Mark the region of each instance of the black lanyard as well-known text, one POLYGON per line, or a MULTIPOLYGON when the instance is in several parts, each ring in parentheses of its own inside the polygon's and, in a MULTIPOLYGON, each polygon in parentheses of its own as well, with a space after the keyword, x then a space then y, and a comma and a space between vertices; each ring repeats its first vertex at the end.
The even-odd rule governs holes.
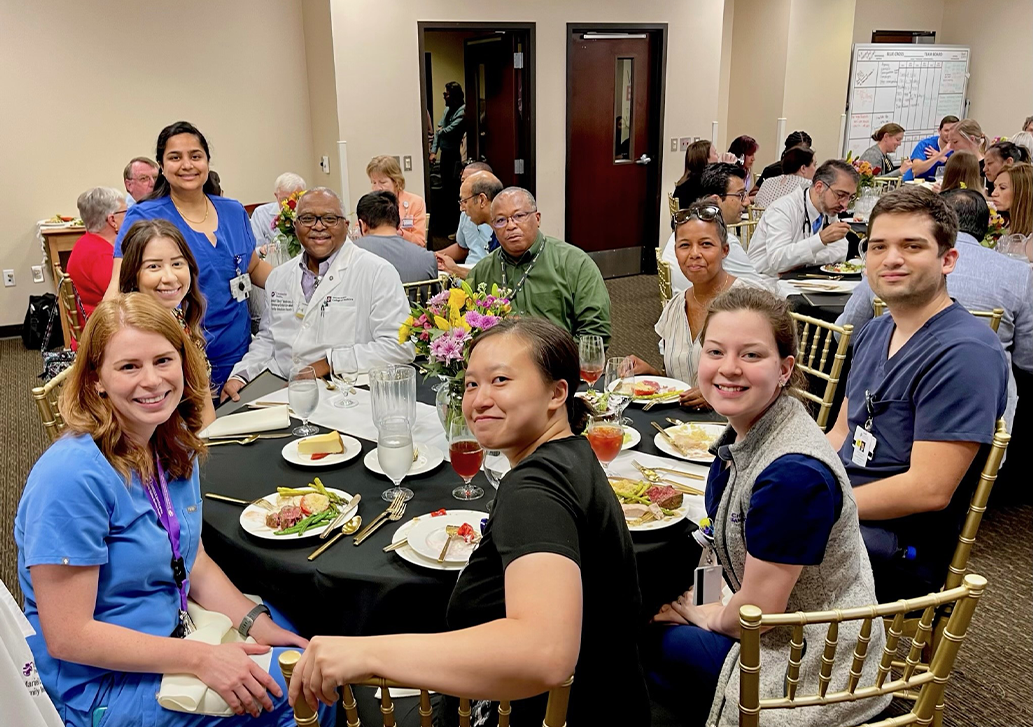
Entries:
MULTIPOLYGON (((522 288, 535 264, 546 246, 546 242, 543 238, 542 244, 539 250, 534 256, 521 278, 509 294, 510 300, 514 301, 518 291, 522 288)), ((500 260, 502 271, 502 288, 508 288, 506 269, 506 262, 500 255, 500 260)))

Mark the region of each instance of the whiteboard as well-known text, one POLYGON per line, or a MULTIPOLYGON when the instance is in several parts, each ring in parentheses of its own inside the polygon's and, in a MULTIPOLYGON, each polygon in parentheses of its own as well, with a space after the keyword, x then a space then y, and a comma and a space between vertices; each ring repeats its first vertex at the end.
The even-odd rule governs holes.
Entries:
POLYGON ((874 144, 870 135, 887 122, 896 122, 906 129, 903 144, 892 156, 897 164, 904 155, 910 156, 915 145, 924 138, 937 134, 940 119, 947 114, 964 118, 970 48, 961 46, 914 44, 854 44, 848 98, 846 131, 844 139, 843 157, 850 151, 855 158, 874 144))

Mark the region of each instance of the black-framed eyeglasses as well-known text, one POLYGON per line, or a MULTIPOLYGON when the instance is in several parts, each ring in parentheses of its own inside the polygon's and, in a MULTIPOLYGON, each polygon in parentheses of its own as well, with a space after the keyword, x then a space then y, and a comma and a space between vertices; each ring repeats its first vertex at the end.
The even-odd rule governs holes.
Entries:
POLYGON ((676 226, 683 224, 694 218, 710 223, 715 221, 724 229, 725 223, 721 209, 716 205, 707 205, 678 210, 673 217, 676 226))
POLYGON ((308 214, 302 214, 297 217, 295 221, 298 225, 309 228, 313 227, 320 220, 326 228, 334 228, 346 218, 333 214, 320 215, 308 214))
POLYGON ((827 190, 833 193, 838 203, 848 202, 847 203, 856 201, 857 197, 857 193, 851 193, 839 190, 827 186, 827 190))
POLYGON ((112 213, 113 217, 115 215, 123 215, 123 216, 127 214, 127 209, 120 209, 112 213))
POLYGON ((745 200, 749 193, 746 189, 744 189, 736 193, 728 193, 720 195, 722 199, 729 197, 737 197, 741 202, 745 201, 745 200))
POLYGON ((519 226, 523 224, 526 220, 536 213, 536 209, 528 211, 516 213, 510 216, 500 216, 495 218, 491 221, 491 225, 496 229, 503 229, 507 226, 509 221, 511 220, 519 226))

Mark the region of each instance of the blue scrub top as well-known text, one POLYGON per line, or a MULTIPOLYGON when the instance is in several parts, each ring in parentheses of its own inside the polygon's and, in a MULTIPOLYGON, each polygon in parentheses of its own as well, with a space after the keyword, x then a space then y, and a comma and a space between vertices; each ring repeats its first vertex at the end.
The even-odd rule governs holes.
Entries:
MULTIPOLYGON (((30 472, 15 518, 19 581, 25 597, 25 613, 37 634, 28 638, 42 683, 66 723, 87 724, 94 708, 104 703, 121 676, 107 670, 55 659, 48 652, 38 616, 37 605, 29 567, 47 564, 99 567, 94 619, 156 636, 169 637, 177 626, 180 599, 171 568, 172 551, 167 533, 162 529, 138 477, 127 487, 123 478, 110 464, 89 435, 68 435, 57 440, 40 458, 30 472)), ((202 516, 197 465, 189 479, 168 481, 169 493, 181 526, 181 548, 188 573, 192 570, 200 542, 202 516)))
MULTIPOLYGON (((911 157, 912 160, 927 161, 926 149, 931 148, 939 151, 939 135, 937 134, 926 138, 917 143, 912 152, 911 157)), ((918 177, 930 181, 935 181, 935 174, 937 169, 946 163, 938 161, 931 167, 918 177)), ((902 181, 910 181, 914 179, 914 174, 912 170, 909 170, 902 175, 902 181)))
POLYGON ((142 202, 130 208, 115 242, 114 257, 122 258, 122 241, 131 224, 141 220, 161 218, 173 223, 183 235, 195 257, 200 273, 198 283, 206 304, 202 325, 207 345, 206 353, 212 366, 212 383, 221 387, 234 365, 242 359, 250 343, 250 317, 247 301, 235 301, 230 292, 230 280, 247 270, 256 244, 250 221, 243 207, 238 201, 218 196, 208 196, 219 217, 216 235, 217 243, 214 247, 204 234, 194 231, 179 214, 169 196, 142 202))

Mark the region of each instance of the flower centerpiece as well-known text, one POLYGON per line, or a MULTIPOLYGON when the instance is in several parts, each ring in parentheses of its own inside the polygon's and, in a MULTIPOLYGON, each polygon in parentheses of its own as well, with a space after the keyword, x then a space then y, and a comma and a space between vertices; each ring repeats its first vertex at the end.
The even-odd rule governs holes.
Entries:
POLYGON ((301 246, 295 231, 295 220, 298 201, 306 191, 302 190, 291 194, 280 202, 280 211, 272 223, 272 229, 276 230, 277 244, 286 246, 289 258, 297 256, 301 251, 301 246))
POLYGON ((439 414, 444 424, 460 411, 469 345, 479 334, 495 326, 511 312, 510 291, 493 284, 489 290, 484 282, 475 290, 463 280, 459 286, 448 289, 430 298, 425 304, 417 302, 411 305, 411 313, 399 328, 399 343, 411 342, 415 345, 418 357, 426 359, 421 366, 428 376, 437 375, 443 382, 438 391, 439 414))
POLYGON ((874 166, 866 160, 857 159, 851 163, 860 175, 857 188, 859 194, 862 190, 874 187, 874 178, 880 173, 880 167, 874 166))
POLYGON ((981 245, 988 248, 996 248, 998 242, 1005 233, 1008 225, 991 201, 988 205, 990 214, 988 231, 981 241, 981 245))

